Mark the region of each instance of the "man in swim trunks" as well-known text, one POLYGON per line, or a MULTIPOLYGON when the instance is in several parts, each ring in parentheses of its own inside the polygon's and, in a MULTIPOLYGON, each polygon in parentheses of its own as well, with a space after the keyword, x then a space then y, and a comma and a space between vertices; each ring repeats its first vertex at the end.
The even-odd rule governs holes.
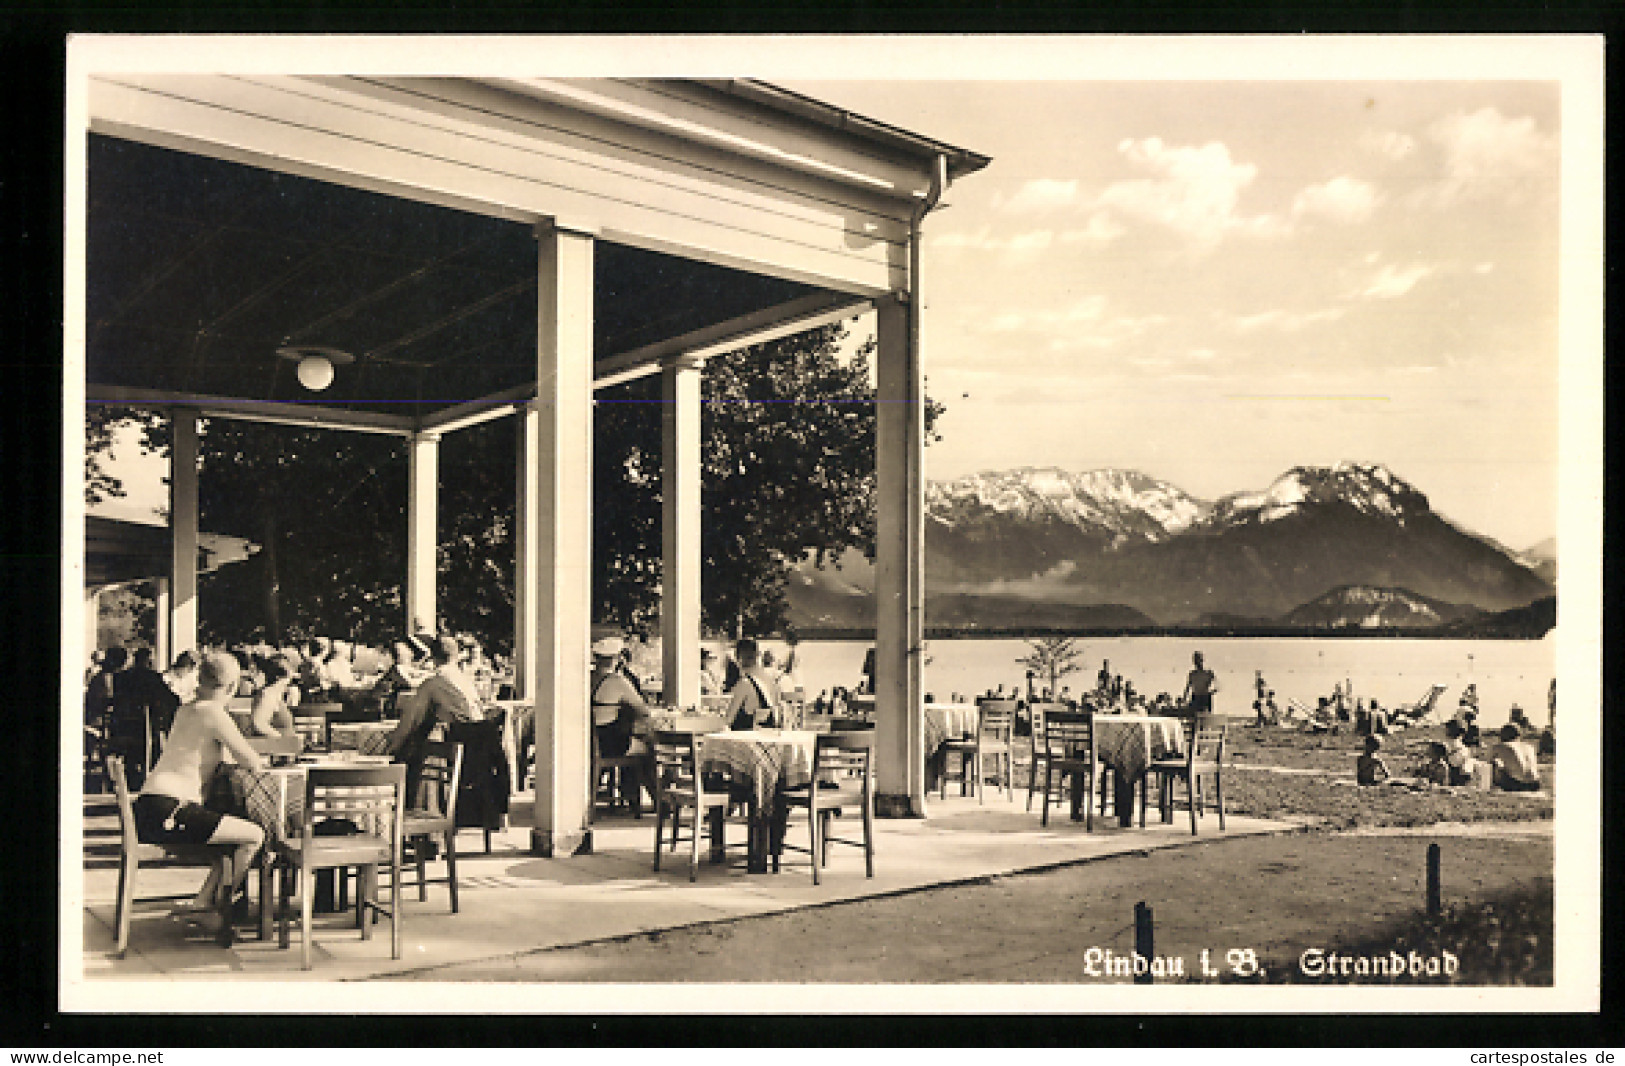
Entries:
POLYGON ((133 805, 138 838, 145 843, 164 845, 224 845, 233 847, 231 882, 225 883, 225 858, 223 854, 190 904, 200 923, 220 934, 220 915, 213 913, 221 888, 233 899, 265 837, 257 823, 203 807, 203 794, 228 751, 238 764, 257 771, 263 767, 260 757, 248 744, 226 710, 227 701, 237 688, 241 666, 231 654, 214 650, 201 658, 195 699, 176 710, 167 743, 133 805))
POLYGON ((1212 698, 1218 689, 1215 673, 1205 668, 1202 652, 1193 653, 1193 669, 1189 672, 1183 696, 1187 712, 1197 729, 1207 727, 1212 717, 1212 698))

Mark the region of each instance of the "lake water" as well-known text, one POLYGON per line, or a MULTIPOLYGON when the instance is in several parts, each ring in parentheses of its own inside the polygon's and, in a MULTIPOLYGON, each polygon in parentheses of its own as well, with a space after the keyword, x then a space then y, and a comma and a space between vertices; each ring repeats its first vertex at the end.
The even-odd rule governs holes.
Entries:
MULTIPOLYGON (((1318 696, 1329 695, 1334 684, 1351 682, 1356 698, 1375 698, 1385 707, 1416 701, 1433 682, 1447 685, 1439 705, 1452 712, 1465 684, 1477 684, 1482 726, 1502 725, 1512 704, 1519 704, 1537 726, 1547 722, 1547 688, 1556 673, 1556 631, 1537 641, 1500 641, 1382 638, 1208 638, 1156 637, 1080 638, 1083 669, 1061 681, 1076 693, 1092 687, 1103 658, 1148 697, 1166 690, 1176 697, 1182 692, 1193 652, 1199 649, 1220 683, 1214 711, 1224 716, 1251 717, 1254 670, 1261 670, 1283 709, 1291 697, 1313 706, 1318 696)), ((1007 690, 1025 687, 1025 669, 1016 662, 1030 647, 1025 639, 938 639, 928 642, 925 690, 944 702, 955 692, 970 696, 1003 684, 1007 690)), ((800 673, 809 695, 838 686, 856 688, 869 641, 806 641, 799 646, 800 673)), ((782 643, 766 643, 782 652, 782 643)))

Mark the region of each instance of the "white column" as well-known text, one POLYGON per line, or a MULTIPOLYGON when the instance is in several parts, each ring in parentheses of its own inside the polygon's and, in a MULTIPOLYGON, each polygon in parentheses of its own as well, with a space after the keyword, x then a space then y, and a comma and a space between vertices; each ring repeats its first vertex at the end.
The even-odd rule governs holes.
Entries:
POLYGON ((170 576, 170 617, 169 632, 172 655, 196 649, 198 620, 197 597, 198 523, 198 412, 191 408, 173 408, 171 414, 170 522, 172 538, 170 576))
POLYGON ((562 856, 592 850, 588 826, 590 760, 589 655, 591 613, 593 298, 593 238, 547 225, 538 228, 537 460, 534 487, 538 533, 537 562, 530 584, 536 603, 535 651, 537 756, 532 852, 544 856, 562 856))
POLYGON ((540 452, 541 413, 535 403, 530 403, 518 415, 517 479, 515 514, 515 552, 514 643, 515 699, 533 700, 537 697, 535 659, 539 631, 537 617, 538 604, 534 585, 538 574, 541 528, 536 490, 540 452))
POLYGON ((98 628, 100 593, 100 587, 84 589, 85 644, 84 649, 87 656, 98 648, 98 628))
POLYGON ((409 439, 408 529, 406 601, 407 624, 410 631, 437 631, 436 583, 438 472, 438 433, 417 433, 409 439))
POLYGON ((154 648, 155 668, 162 671, 173 661, 174 654, 170 638, 170 583, 168 578, 161 577, 155 580, 155 637, 154 648))
POLYGON ((661 615, 663 670, 663 699, 669 706, 700 707, 701 548, 701 360, 679 359, 662 367, 663 492, 662 521, 663 558, 661 615))
POLYGON ((877 626, 876 655, 876 759, 877 813, 897 817, 925 815, 922 682, 924 582, 923 537, 924 501, 922 467, 924 439, 923 381, 914 319, 907 304, 896 298, 877 302, 877 536, 876 569, 877 626))

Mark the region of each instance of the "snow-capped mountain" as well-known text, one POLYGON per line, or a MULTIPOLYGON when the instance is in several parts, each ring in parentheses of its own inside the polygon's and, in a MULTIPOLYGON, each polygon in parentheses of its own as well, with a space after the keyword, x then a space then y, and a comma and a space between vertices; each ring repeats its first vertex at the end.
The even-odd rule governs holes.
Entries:
MULTIPOLYGON (((1271 624, 1326 625, 1288 615, 1337 589, 1357 586, 1401 591, 1408 600, 1334 605, 1346 625, 1372 618, 1431 625, 1452 623, 1452 607, 1503 612, 1551 595, 1554 587, 1515 554, 1432 511, 1425 494, 1380 464, 1344 462, 1331 466, 1295 466, 1261 490, 1231 493, 1208 505, 1178 487, 1134 471, 1109 469, 1074 474, 1051 467, 989 472, 927 486, 926 556, 928 624, 961 625, 960 618, 976 618, 978 601, 1008 626, 1013 604, 1030 603, 1035 618, 1073 609, 1112 606, 1166 625, 1198 624, 1217 618, 1252 619, 1271 624)), ((820 590, 831 594, 801 613, 805 619, 847 617, 841 624, 865 624, 847 608, 872 611, 872 576, 861 563, 833 573, 802 567, 803 588, 792 582, 792 605, 820 590)))
POLYGON ((1028 522, 1057 521, 1075 526, 1087 536, 1106 535, 1115 545, 1130 540, 1160 541, 1189 527, 1203 515, 1206 505, 1177 487, 1138 472, 1106 468, 1074 474, 1052 467, 1027 467, 1003 472, 985 472, 945 482, 930 483, 925 494, 928 519, 949 527, 997 516, 1018 518, 1028 522))
POLYGON ((1364 514, 1386 516, 1402 528, 1409 519, 1431 512, 1426 496, 1379 464, 1344 461, 1332 466, 1297 466, 1286 472, 1262 492, 1239 492, 1218 499, 1203 520, 1211 527, 1280 521, 1314 505, 1341 504, 1364 514))

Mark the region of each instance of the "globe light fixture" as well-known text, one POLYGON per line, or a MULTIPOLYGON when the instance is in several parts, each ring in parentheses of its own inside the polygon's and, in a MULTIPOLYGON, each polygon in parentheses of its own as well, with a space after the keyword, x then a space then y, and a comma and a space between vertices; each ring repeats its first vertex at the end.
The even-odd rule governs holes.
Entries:
POLYGON ((303 387, 314 392, 323 391, 331 385, 335 376, 335 366, 347 364, 354 361, 354 357, 348 353, 334 348, 318 346, 290 346, 278 347, 276 354, 281 358, 296 362, 296 376, 303 387))

